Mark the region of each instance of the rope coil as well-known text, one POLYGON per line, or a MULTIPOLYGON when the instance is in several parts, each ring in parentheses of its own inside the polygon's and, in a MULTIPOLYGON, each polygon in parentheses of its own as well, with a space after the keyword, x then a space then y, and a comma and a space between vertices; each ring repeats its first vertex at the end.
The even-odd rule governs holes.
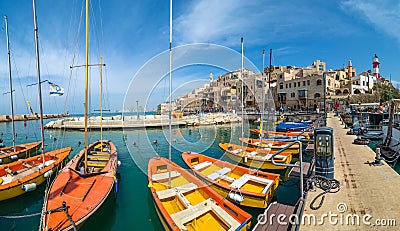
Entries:
POLYGON ((307 188, 306 191, 309 191, 312 187, 313 183, 316 185, 314 186, 321 189, 324 191, 319 194, 312 200, 310 204, 310 208, 313 210, 317 210, 322 207, 325 197, 326 193, 336 193, 341 190, 340 189, 340 183, 338 180, 329 178, 322 176, 313 176, 307 180, 307 185, 306 183, 307 188), (321 197, 320 204, 319 202, 318 206, 314 206, 314 204, 317 200, 317 199, 321 197))

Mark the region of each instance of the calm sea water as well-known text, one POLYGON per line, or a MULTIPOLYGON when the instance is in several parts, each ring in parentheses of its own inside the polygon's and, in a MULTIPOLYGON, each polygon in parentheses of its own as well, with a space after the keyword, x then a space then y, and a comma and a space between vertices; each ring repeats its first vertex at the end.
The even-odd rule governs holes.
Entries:
MULTIPOLYGON (((119 175, 119 193, 116 199, 112 197, 85 223, 81 230, 163 230, 155 210, 147 185, 147 160, 156 155, 168 157, 168 141, 169 133, 168 129, 142 129, 140 130, 124 130, 104 131, 103 138, 112 140, 117 147, 118 157, 122 164, 118 169, 119 175), (157 139, 157 146, 152 142, 157 139)), ((219 142, 230 142, 239 144, 238 139, 241 135, 241 124, 223 125, 201 127, 173 128, 172 133, 172 160, 181 166, 185 167, 180 155, 182 151, 192 151, 206 154, 212 157, 228 160, 218 146, 219 142)), ((44 183, 35 191, 7 201, 0 202, 0 216, 11 215, 26 215, 40 212, 43 204, 43 198, 46 185, 44 183)), ((82 149, 77 146, 79 140, 83 143, 83 132, 75 131, 45 130, 46 143, 46 151, 66 146, 73 146, 70 158, 82 149)), ((295 204, 299 196, 299 180, 292 179, 281 183, 274 199, 287 204, 295 204)), ((0 218, 1 230, 38 230, 40 216, 30 217, 31 218, 12 219, 0 218)), ((33 142, 40 139, 39 121, 28 121, 26 128, 23 122, 16 122, 17 143, 33 142)), ((0 139, 4 139, 6 146, 11 145, 11 123, 0 123, 0 139)), ((264 211, 260 209, 243 208, 255 217, 264 211)), ((99 131, 90 131, 90 142, 99 139, 99 131)), ((285 172, 280 172, 284 176, 285 172)))

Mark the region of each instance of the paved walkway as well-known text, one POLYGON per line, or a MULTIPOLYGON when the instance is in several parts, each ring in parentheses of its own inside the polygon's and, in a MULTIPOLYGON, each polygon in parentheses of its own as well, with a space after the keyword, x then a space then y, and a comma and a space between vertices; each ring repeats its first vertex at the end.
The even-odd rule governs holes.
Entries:
POLYGON ((305 224, 301 225, 301 230, 400 230, 400 175, 397 173, 385 163, 383 166, 370 166, 364 163, 367 161, 374 161, 375 153, 368 147, 364 145, 356 145, 352 143, 356 136, 352 136, 346 135, 346 130, 338 118, 329 113, 327 124, 334 129, 335 161, 335 178, 340 181, 340 192, 333 194, 327 194, 324 202, 321 208, 317 210, 310 209, 310 203, 314 197, 322 191, 318 189, 314 192, 309 192, 304 214, 307 219, 305 219, 305 224), (377 223, 391 223, 395 219, 396 227, 379 225, 377 223), (323 224, 319 224, 314 225, 310 216, 315 216, 316 223, 321 222, 323 216, 323 224), (359 225, 357 225, 357 216, 359 219, 359 225), (308 224, 308 220, 311 220, 310 224, 308 224), (363 219, 367 221, 363 223, 363 219), (367 222, 371 222, 369 226, 367 222))

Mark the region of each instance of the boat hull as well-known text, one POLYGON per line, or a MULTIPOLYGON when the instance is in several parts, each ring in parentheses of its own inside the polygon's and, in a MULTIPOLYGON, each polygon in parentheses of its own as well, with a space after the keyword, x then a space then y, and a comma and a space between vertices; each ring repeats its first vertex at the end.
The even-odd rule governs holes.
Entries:
POLYGON ((19 159, 26 158, 38 151, 40 147, 41 143, 42 142, 32 142, 34 143, 21 144, 16 146, 17 149, 20 149, 15 152, 13 152, 7 153, 6 150, 10 150, 14 147, 8 147, 0 148, 0 164, 7 164, 17 160, 11 160, 12 156, 16 155, 18 160, 19 159))

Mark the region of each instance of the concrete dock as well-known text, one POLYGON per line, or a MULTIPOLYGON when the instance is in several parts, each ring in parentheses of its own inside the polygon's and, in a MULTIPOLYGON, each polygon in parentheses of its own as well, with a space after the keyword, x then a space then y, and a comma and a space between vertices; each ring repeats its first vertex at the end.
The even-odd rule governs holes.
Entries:
MULTIPOLYGON (((309 192, 308 194, 303 217, 305 222, 301 225, 301 230, 400 230, 400 175, 385 163, 381 166, 371 166, 365 162, 373 162, 376 154, 370 148, 365 145, 356 145, 352 143, 356 136, 346 135, 346 130, 337 117, 333 117, 333 113, 328 115, 327 126, 334 128, 335 168, 335 179, 340 180, 340 191, 336 193, 327 193, 322 207, 317 210, 310 209, 310 203, 322 190, 318 189, 314 192, 309 192), (311 216, 316 218, 316 224, 313 223, 311 216)), ((319 205, 319 199, 315 204, 319 205)))
MULTIPOLYGON (((14 115, 14 120, 17 121, 36 120, 40 119, 40 115, 36 114, 16 114, 18 115, 14 115)), ((69 117, 69 114, 44 114, 43 117, 45 119, 54 118, 58 118, 69 117)), ((0 122, 8 122, 12 121, 12 115, 10 114, 8 115, 0 115, 0 122)))

